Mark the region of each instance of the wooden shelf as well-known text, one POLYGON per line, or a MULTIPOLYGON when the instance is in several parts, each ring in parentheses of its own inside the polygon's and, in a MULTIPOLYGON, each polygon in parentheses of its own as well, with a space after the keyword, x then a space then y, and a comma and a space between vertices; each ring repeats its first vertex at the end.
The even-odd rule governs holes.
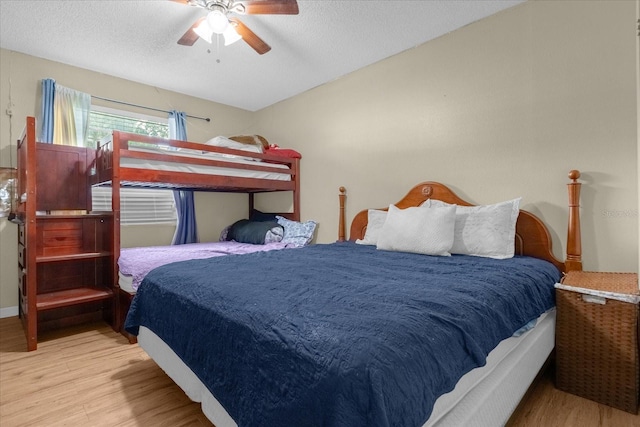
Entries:
POLYGON ((28 351, 36 350, 38 332, 103 319, 116 327, 115 311, 116 305, 114 279, 114 212, 90 212, 91 196, 88 172, 96 157, 96 149, 36 142, 36 119, 28 116, 25 131, 17 146, 17 194, 26 195, 17 206, 18 216, 21 222, 18 233, 19 309, 25 329, 28 351))
POLYGON ((107 288, 95 288, 82 287, 66 290, 46 293, 37 295, 37 299, 36 306, 38 311, 46 310, 69 306, 77 304, 104 300, 113 298, 113 292, 107 288))
POLYGON ((36 263, 41 263, 61 261, 78 260, 96 259, 98 258, 107 257, 111 255, 111 253, 106 251, 99 252, 95 252, 79 253, 60 255, 40 256, 36 258, 36 263))

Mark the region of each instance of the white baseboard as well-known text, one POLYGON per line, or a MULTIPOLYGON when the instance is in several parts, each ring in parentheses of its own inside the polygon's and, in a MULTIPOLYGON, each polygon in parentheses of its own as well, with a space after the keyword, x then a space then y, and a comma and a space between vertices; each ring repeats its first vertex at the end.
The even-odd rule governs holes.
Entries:
POLYGON ((0 308, 0 318, 2 318, 18 316, 18 306, 16 306, 12 307, 0 308))

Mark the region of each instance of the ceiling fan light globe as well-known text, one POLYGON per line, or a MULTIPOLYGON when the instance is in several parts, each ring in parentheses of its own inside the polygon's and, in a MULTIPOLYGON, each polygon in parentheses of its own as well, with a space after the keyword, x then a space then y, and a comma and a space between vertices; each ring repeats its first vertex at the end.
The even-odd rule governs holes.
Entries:
POLYGON ((224 39, 225 40, 224 45, 227 46, 238 41, 242 39, 242 38, 235 29, 233 25, 228 25, 226 29, 225 29, 223 33, 224 39))
POLYGON ((219 10, 212 10, 208 15, 206 21, 208 25, 213 32, 217 34, 223 34, 225 30, 229 25, 229 21, 225 13, 219 10))
POLYGON ((213 32, 207 21, 208 20, 203 20, 202 23, 192 30, 198 35, 198 36, 209 43, 212 43, 212 38, 213 32))

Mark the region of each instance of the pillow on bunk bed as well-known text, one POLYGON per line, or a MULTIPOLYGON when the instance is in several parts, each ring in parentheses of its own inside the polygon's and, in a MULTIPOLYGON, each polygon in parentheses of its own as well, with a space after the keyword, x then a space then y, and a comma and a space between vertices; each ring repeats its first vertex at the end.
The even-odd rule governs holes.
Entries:
POLYGON ((284 227, 284 235, 282 241, 284 243, 291 244, 297 246, 305 246, 311 242, 313 238, 315 229, 318 223, 312 220, 304 222, 305 223, 290 220, 281 216, 276 216, 278 224, 284 227))
MULTIPOLYGON (((454 241, 451 254, 461 254, 500 259, 512 258, 514 254, 515 227, 519 213, 519 206, 521 198, 511 200, 490 205, 470 206, 456 206, 454 241)), ((454 206, 432 198, 423 207, 431 207, 454 206)))
POLYGON ((227 241, 235 241, 241 243, 258 244, 262 244, 279 242, 283 240, 284 232, 283 226, 275 222, 270 222, 252 221, 245 219, 234 222, 229 228, 226 237, 227 241))
MULTIPOLYGON (((217 136, 205 142, 205 145, 208 145, 222 148, 226 148, 254 153, 263 154, 263 150, 262 145, 246 144, 221 136, 217 136)), ((231 158, 237 158, 245 160, 254 161, 261 161, 261 159, 256 159, 256 158, 240 156, 229 154, 215 153, 216 155, 220 155, 224 157, 231 158)), ((204 153, 215 154, 210 152, 205 151, 204 153)))
POLYGON ((260 135, 239 135, 237 136, 233 136, 229 137, 229 139, 245 144, 261 146, 265 151, 269 147, 269 143, 265 138, 260 135))

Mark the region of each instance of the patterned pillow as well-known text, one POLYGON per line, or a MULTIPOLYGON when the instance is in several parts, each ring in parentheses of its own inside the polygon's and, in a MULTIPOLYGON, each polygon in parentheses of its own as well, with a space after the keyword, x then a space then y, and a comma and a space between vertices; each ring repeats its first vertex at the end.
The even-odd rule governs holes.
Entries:
POLYGON ((231 225, 229 225, 222 230, 219 237, 219 241, 228 241, 228 235, 231 228, 231 225))
POLYGON ((317 223, 311 220, 302 223, 302 222, 293 221, 280 216, 276 216, 277 221, 284 229, 284 235, 281 242, 298 246, 304 246, 310 243, 313 238, 314 233, 317 223))
POLYGON ((268 230, 265 235, 264 242, 265 244, 281 242, 283 238, 284 233, 282 225, 277 227, 274 227, 268 230))

